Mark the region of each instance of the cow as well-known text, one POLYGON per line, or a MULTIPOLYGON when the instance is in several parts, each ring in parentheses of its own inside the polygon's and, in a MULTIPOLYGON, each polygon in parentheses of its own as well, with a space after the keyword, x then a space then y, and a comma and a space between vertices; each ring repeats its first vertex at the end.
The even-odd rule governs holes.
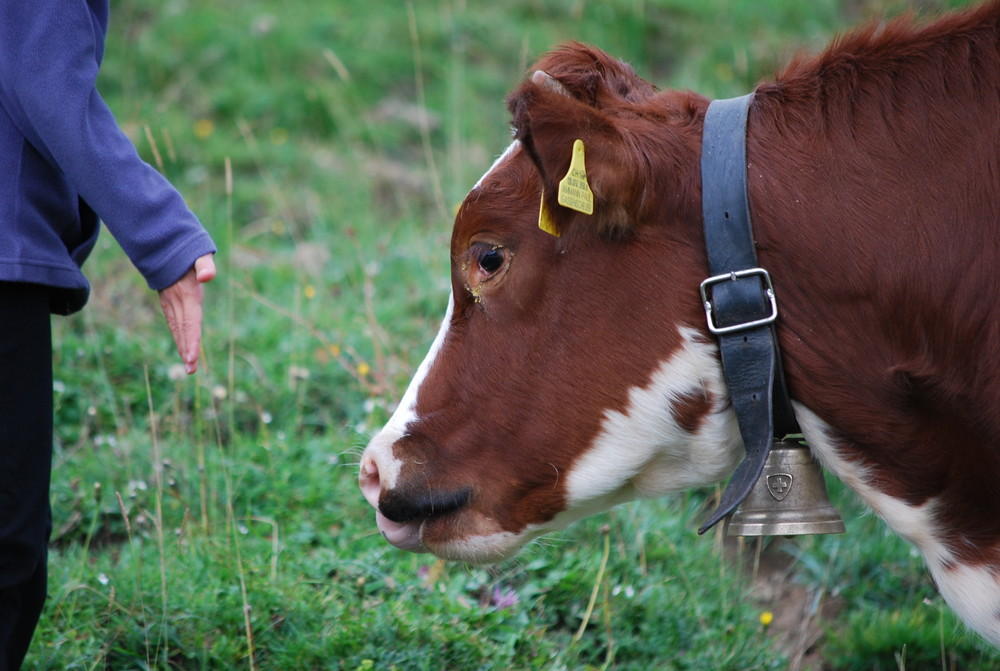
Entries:
MULTIPOLYGON (((472 564, 508 559, 529 540, 622 502, 724 482, 742 460, 744 446, 698 286, 709 273, 702 223, 701 134, 710 101, 696 92, 654 89, 627 65, 590 46, 571 42, 542 57, 508 99, 514 141, 471 190, 456 213, 451 243, 451 294, 443 324, 394 413, 361 455, 360 486, 387 541, 398 547, 472 564), (561 203, 560 184, 579 159, 591 203, 561 203)), ((994 645, 1000 645, 1000 1, 921 22, 908 17, 855 29, 816 55, 801 56, 752 91, 745 133, 749 208, 759 264, 772 275, 779 315, 775 326, 786 385, 800 430, 817 459, 922 554, 941 594, 962 619, 994 645)))

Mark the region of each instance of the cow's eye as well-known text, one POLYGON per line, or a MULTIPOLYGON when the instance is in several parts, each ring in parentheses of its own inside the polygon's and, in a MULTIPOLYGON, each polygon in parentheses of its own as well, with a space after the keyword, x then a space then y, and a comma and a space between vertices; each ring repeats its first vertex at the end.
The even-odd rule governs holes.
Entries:
POLYGON ((503 247, 492 247, 483 251, 479 256, 478 264, 481 270, 489 276, 501 269, 506 260, 503 247))

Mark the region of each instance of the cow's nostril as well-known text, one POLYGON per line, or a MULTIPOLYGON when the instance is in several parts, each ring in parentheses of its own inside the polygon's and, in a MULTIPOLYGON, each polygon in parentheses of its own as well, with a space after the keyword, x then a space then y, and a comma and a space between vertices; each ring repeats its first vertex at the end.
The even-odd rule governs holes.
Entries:
POLYGON ((379 511, 387 518, 398 523, 403 523, 443 515, 463 507, 470 501, 472 493, 471 487, 448 492, 431 492, 426 490, 416 494, 407 494, 394 489, 386 491, 379 502, 379 511))
POLYGON ((378 466, 374 459, 369 456, 365 456, 362 460, 359 476, 359 484, 363 494, 368 503, 374 507, 378 508, 381 485, 378 466))

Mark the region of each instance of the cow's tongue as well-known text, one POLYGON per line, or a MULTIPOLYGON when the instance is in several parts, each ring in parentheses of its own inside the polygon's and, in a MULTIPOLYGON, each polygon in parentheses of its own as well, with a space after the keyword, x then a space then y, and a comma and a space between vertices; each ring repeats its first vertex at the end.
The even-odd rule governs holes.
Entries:
POLYGON ((428 552, 420 538, 420 531, 422 520, 411 521, 406 523, 397 523, 387 518, 379 512, 376 512, 376 520, 378 528, 387 541, 397 548, 413 552, 428 552))

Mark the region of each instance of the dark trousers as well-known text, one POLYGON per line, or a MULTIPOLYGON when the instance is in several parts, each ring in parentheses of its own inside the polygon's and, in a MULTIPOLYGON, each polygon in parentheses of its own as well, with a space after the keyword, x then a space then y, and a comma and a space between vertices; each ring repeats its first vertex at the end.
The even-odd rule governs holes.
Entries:
POLYGON ((45 602, 47 545, 51 526, 49 491, 53 437, 52 365, 51 332, 48 294, 44 288, 31 285, 0 283, 0 671, 19 670, 45 602))

